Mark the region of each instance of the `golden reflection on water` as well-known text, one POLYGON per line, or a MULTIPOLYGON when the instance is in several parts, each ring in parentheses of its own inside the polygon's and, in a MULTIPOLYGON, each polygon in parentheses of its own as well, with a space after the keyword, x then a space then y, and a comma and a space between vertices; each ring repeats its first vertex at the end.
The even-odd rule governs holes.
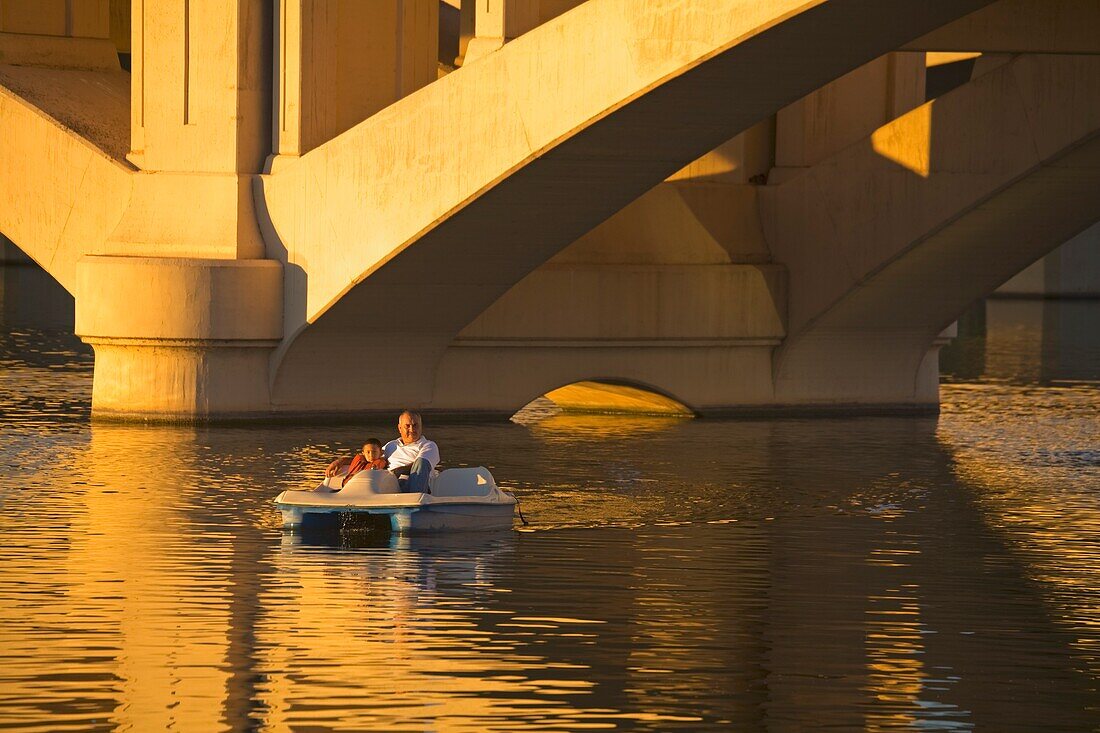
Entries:
POLYGON ((947 387, 942 432, 954 455, 956 475, 973 490, 976 506, 987 523, 1018 556, 1019 561, 1058 613, 1095 678, 1100 680, 1100 443, 1097 438, 1100 392, 1088 386, 1035 389, 1005 385, 947 387), (1056 446, 1077 446, 1061 450, 1056 446), (977 401, 983 409, 974 410, 977 401))
POLYGON ((911 729, 923 721, 916 714, 922 710, 921 695, 927 675, 922 659, 923 651, 919 605, 913 589, 891 588, 882 595, 868 598, 868 616, 866 638, 868 681, 867 689, 876 702, 867 713, 864 726, 868 732, 902 728, 911 729))
POLYGON ((662 433, 691 419, 691 416, 635 415, 631 414, 613 415, 590 414, 575 412, 558 412, 548 400, 539 399, 528 406, 514 418, 517 423, 527 425, 533 434, 551 441, 558 435, 572 442, 579 435, 587 435, 596 440, 610 438, 642 438, 649 435, 662 433))
MULTIPOLYGON (((51 557, 51 571, 44 574, 30 554, 15 568, 6 568, 6 582, 33 586, 48 576, 57 584, 57 591, 25 593, 15 611, 19 620, 4 627, 2 646, 10 656, 37 666, 44 651, 62 671, 81 648, 67 649, 74 627, 100 641, 94 646, 99 674, 112 681, 101 691, 109 693, 100 703, 110 711, 106 718, 113 727, 139 730, 183 720, 211 731, 219 727, 227 678, 223 666, 227 619, 220 589, 212 582, 211 571, 227 548, 224 538, 205 537, 202 543, 203 568, 192 574, 174 560, 173 555, 185 556, 199 549, 187 527, 187 517, 176 510, 169 495, 177 476, 186 474, 187 454, 194 447, 191 433, 161 430, 154 444, 148 431, 128 430, 93 431, 87 449, 57 456, 57 462, 23 479, 38 490, 22 518, 30 523, 65 522, 64 547, 51 557), (187 615, 164 614, 165 608, 187 608, 187 615), (119 458, 119 437, 128 448, 125 461, 119 458)), ((59 675, 45 691, 32 683, 33 697, 42 700, 56 693, 59 702, 81 690, 89 665, 81 665, 78 676, 59 675)))
MULTIPOLYGON (((921 699, 928 675, 923 660, 925 652, 922 635, 923 627, 920 612, 921 595, 919 585, 904 580, 911 574, 911 561, 920 554, 919 545, 895 533, 889 533, 883 538, 895 540, 892 544, 879 546, 872 550, 866 562, 886 586, 879 592, 868 596, 866 603, 865 643, 867 663, 867 691, 875 702, 867 710, 863 728, 868 731, 880 731, 892 729, 911 729, 925 721, 918 713, 927 710, 930 704, 921 699)), ((904 515, 896 510, 876 514, 879 521, 892 523, 904 515)))
POLYGON ((715 421, 541 414, 511 425, 428 425, 455 464, 482 461, 520 494, 535 531, 478 537, 380 538, 360 533, 308 537, 281 532, 269 499, 283 488, 310 484, 332 454, 389 425, 215 428, 131 427, 86 423, 88 369, 48 366, 65 348, 49 343, 41 366, 0 353, 0 407, 7 416, 0 439, 0 611, 0 726, 20 730, 576 730, 595 728, 755 730, 860 729, 1090 730, 1099 727, 1100 468, 1097 391, 1094 386, 946 385, 941 419, 715 421), (697 446, 723 446, 700 460, 697 446))
MULTIPOLYGON (((265 682, 258 694, 262 706, 268 710, 264 723, 278 730, 325 723, 363 729, 387 718, 389 730, 422 730, 423 721, 399 722, 410 706, 430 709, 453 730, 484 730, 484 720, 502 720, 531 710, 508 700, 510 695, 551 696, 563 687, 582 692, 568 680, 529 680, 524 673, 531 667, 544 667, 549 660, 494 642, 491 632, 479 627, 487 616, 509 618, 508 610, 486 608, 462 598, 449 598, 437 588, 433 572, 443 572, 470 585, 483 584, 487 557, 512 551, 507 545, 494 546, 486 555, 446 562, 446 569, 420 565, 414 556, 396 554, 336 557, 311 553, 295 538, 287 535, 273 561, 273 570, 279 581, 266 588, 258 602, 269 611, 257 631, 257 644, 265 651, 258 660, 265 682), (330 708, 329 718, 318 719, 316 710, 330 708)), ((567 700, 545 700, 546 709, 568 706, 570 716, 578 714, 567 700)))
MULTIPOLYGON (((996 630, 989 648, 958 647, 959 634, 983 626, 986 608, 997 608, 1013 627, 1035 627, 1035 604, 1008 564, 987 587, 987 545, 971 560, 969 540, 952 550, 952 537, 969 537, 988 525, 1025 544, 1035 533, 1003 519, 1008 511, 1055 530, 1037 536, 1050 544, 1017 560, 1046 594, 1059 580, 1032 572, 1047 563, 1082 575, 1055 616, 1096 623, 1086 601, 1095 585, 1095 546, 1077 545, 1082 566, 1056 564, 1061 526, 1050 521, 1050 507, 1020 488, 1019 455, 981 464, 971 410, 960 410, 935 421, 806 421, 646 424, 640 442, 632 430, 608 429, 599 461, 620 471, 631 465, 645 470, 600 490, 618 496, 597 532, 544 522, 533 535, 320 541, 279 531, 269 501, 280 487, 309 481, 330 453, 304 431, 91 426, 85 443, 40 463, 21 480, 41 493, 20 515, 4 515, 3 603, 11 622, 0 628, 3 705, 23 730, 86 729, 92 719, 119 730, 283 730, 313 727, 474 730, 573 729, 596 726, 756 728, 832 724, 869 729, 964 726, 972 717, 999 725, 1018 713, 996 685, 984 693, 1009 712, 983 711, 949 676, 980 680, 983 667, 1015 659, 1017 640, 996 630), (671 457, 673 447, 718 435, 741 450, 712 466, 697 466, 688 490, 673 490, 649 477, 682 476, 690 465, 671 457), (987 496, 951 484, 957 466, 970 473, 1000 465, 987 496), (629 509, 634 522, 616 523, 613 513, 629 509), (742 490, 722 480, 755 476, 742 490), (945 559, 961 575, 942 578, 945 559), (14 698, 35 701, 13 711, 14 698)), ((577 432, 518 425, 508 433, 538 470, 538 446, 576 462, 595 427, 577 432)), ((1096 527, 1080 481, 1067 502, 1078 528, 1096 527)), ((573 475, 556 488, 554 502, 578 500, 592 490, 573 475)), ((1068 663, 1045 642, 1023 649, 1037 665, 1068 663)), ((536 487, 526 493, 534 517, 556 517, 536 487)), ((1079 695, 1069 670, 1064 695, 1079 695)), ((947 389, 947 404, 970 398, 947 389)), ((453 427, 468 437, 480 428, 453 427)), ((491 442, 507 440, 493 427, 491 442)))

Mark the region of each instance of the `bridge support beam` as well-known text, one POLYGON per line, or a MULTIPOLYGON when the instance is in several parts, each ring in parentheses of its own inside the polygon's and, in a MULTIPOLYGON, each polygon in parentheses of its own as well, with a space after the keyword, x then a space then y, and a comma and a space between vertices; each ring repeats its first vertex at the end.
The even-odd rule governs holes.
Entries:
POLYGON ((92 256, 82 258, 77 266, 76 333, 96 351, 92 406, 96 417, 187 421, 248 415, 252 417, 269 412, 268 361, 282 334, 282 267, 272 260, 200 260, 196 259, 92 256))
POLYGON ((1000 0, 942 27, 908 44, 905 50, 957 52, 961 51, 991 53, 1045 53, 1090 54, 1100 53, 1100 38, 1096 31, 1100 18, 1100 5, 1093 0, 1060 0, 1054 3, 1047 0, 1000 0))
POLYGON ((772 252, 790 270, 789 332, 775 358, 775 395, 784 402, 869 402, 899 398, 934 406, 936 399, 936 361, 928 352, 936 347, 938 333, 971 304, 1043 255, 1096 222, 1100 215, 1094 192, 1100 179, 1100 64, 1095 56, 1025 55, 914 110, 782 185, 768 187, 761 194, 762 219, 772 252))

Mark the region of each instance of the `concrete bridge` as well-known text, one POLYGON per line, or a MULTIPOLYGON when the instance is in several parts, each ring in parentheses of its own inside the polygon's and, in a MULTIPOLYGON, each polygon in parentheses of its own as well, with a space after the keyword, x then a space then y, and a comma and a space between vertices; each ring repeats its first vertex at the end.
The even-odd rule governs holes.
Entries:
POLYGON ((701 414, 786 410, 931 410, 937 405, 937 349, 964 308, 1100 218, 1100 3, 1095 0, 778 0, 766 3, 743 0, 495 0, 489 3, 311 0, 145 3, 8 0, 0 9, 0 229, 76 297, 78 334, 96 349, 93 409, 98 415, 177 419, 387 409, 406 404, 430 410, 510 414, 544 392, 584 380, 643 386, 701 414), (967 82, 928 102, 924 81, 930 54, 982 53, 967 82), (458 36, 444 32, 458 11, 458 36))

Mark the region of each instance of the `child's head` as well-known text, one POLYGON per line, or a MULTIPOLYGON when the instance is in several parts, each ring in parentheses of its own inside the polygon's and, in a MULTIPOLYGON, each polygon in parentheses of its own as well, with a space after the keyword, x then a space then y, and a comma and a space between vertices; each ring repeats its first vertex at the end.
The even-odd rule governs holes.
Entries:
POLYGON ((366 440, 362 447, 362 454, 368 461, 372 461, 382 457, 383 455, 382 444, 378 439, 373 438, 366 440))

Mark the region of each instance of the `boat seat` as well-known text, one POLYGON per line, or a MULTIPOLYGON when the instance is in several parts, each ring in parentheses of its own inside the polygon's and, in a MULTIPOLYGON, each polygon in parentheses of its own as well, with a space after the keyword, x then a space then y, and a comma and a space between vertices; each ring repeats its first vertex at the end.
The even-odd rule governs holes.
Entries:
POLYGON ((344 498, 348 498, 359 495, 394 494, 401 493, 401 489, 397 478, 387 470, 378 470, 368 469, 356 473, 340 491, 340 495, 344 498))
POLYGON ((496 488, 494 480, 489 471, 483 467, 474 468, 455 468, 442 471, 431 483, 431 494, 437 497, 488 496, 496 488))

